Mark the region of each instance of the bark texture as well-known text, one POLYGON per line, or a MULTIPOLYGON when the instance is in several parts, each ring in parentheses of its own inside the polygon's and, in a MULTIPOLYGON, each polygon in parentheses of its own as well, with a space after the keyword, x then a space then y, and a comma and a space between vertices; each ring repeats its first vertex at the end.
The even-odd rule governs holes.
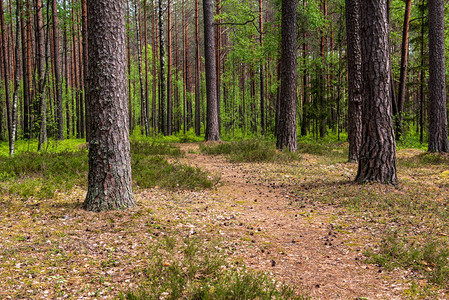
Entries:
POLYGON ((429 17, 428 15, 429 23, 429 139, 428 150, 431 152, 449 152, 448 132, 447 123, 446 93, 445 78, 445 59, 444 36, 444 0, 429 0, 428 5, 429 17))
POLYGON ((347 58, 348 68, 348 94, 349 98, 348 111, 348 124, 349 162, 357 162, 361 145, 362 137, 362 68, 361 44, 360 35, 360 0, 346 0, 346 22, 347 42, 348 60, 347 58))
POLYGON ((205 139, 208 141, 216 141, 220 139, 219 134, 218 109, 217 100, 217 81, 216 76, 215 41, 213 18, 213 4, 212 0, 203 0, 204 26, 205 61, 206 81, 207 112, 206 132, 205 139))
POLYGON ((391 82, 389 44, 388 16, 386 0, 361 0, 361 49, 363 54, 362 59, 363 92, 364 98, 362 107, 362 144, 359 158, 358 173, 355 181, 362 182, 376 182, 397 185, 395 143, 393 127, 391 93, 391 82))
POLYGON ((297 151, 297 124, 296 120, 297 80, 297 59, 296 55, 297 19, 297 0, 282 0, 281 40, 281 79, 279 105, 279 116, 277 125, 278 127, 276 131, 277 135, 277 149, 287 148, 291 151, 297 151))
POLYGON ((84 204, 84 208, 91 211, 99 211, 123 209, 136 205, 132 191, 130 146, 129 144, 127 95, 126 84, 126 69, 125 2, 121 0, 91 0, 87 2, 88 16, 88 37, 89 59, 88 92, 90 101, 91 121, 92 127, 89 145, 89 161, 88 192, 84 204))

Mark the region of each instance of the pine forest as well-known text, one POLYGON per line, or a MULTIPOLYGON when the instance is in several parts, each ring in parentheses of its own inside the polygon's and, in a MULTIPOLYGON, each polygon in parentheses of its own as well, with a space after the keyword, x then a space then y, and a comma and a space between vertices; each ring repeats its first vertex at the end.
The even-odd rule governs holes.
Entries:
POLYGON ((441 0, 0 0, 0 299, 449 299, 449 155, 447 90, 449 2, 441 0))

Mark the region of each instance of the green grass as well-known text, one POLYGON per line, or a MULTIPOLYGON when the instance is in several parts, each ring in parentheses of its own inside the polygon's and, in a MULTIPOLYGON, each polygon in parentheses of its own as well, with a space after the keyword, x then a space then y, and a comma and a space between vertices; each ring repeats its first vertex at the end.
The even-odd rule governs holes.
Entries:
MULTIPOLYGON (((68 192, 76 186, 86 188, 87 184, 88 162, 88 155, 85 145, 79 142, 81 140, 62 142, 46 151, 38 152, 21 151, 13 157, 5 156, 0 160, 0 194, 7 195, 13 195, 25 199, 32 197, 39 199, 49 199, 54 197, 57 191, 68 192)), ((131 141, 131 147, 133 178, 135 184, 140 187, 145 188, 158 186, 163 188, 176 189, 203 189, 212 187, 217 183, 218 179, 197 168, 193 168, 183 164, 167 162, 166 157, 176 158, 184 155, 183 151, 176 147, 169 144, 144 141, 131 141)))
POLYGON ((280 162, 297 161, 301 159, 300 154, 289 152, 288 150, 282 151, 276 150, 275 144, 270 141, 251 138, 253 139, 243 140, 236 142, 226 142, 211 146, 204 144, 200 145, 200 150, 204 153, 210 155, 217 155, 222 154, 229 155, 230 162, 280 162))
POLYGON ((192 237, 188 237, 179 242, 172 238, 167 238, 152 247, 148 252, 152 260, 146 269, 140 270, 144 275, 139 289, 120 295, 120 299, 138 300, 149 299, 265 299, 309 299, 287 285, 277 282, 265 274, 236 266, 226 261, 224 252, 217 241, 206 241, 192 237))
POLYGON ((380 249, 377 251, 370 249, 364 254, 368 256, 367 262, 377 264, 391 270, 397 267, 410 268, 419 272, 431 282, 435 283, 442 286, 449 284, 449 243, 439 241, 434 237, 429 236, 425 241, 421 242, 410 241, 410 239, 402 235, 397 231, 392 231, 383 238, 380 249))

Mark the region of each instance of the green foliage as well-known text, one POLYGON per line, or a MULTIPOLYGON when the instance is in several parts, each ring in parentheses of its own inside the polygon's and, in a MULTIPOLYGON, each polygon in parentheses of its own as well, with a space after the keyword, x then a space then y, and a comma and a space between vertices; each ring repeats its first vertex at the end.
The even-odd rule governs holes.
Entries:
MULTIPOLYGON (((7 143, 0 143, 1 153, 3 157, 0 161, 0 194, 6 194, 15 195, 24 199, 32 197, 40 199, 49 199, 54 197, 58 191, 67 192, 77 186, 85 188, 87 184, 88 161, 87 144, 82 144, 83 140, 68 140, 64 141, 50 141, 44 151, 39 153, 26 151, 27 148, 35 149, 36 141, 30 141, 26 145, 24 141, 18 141, 18 155, 9 158, 6 153, 8 152, 7 143)), ((170 189, 198 189, 211 188, 218 182, 218 178, 211 176, 197 168, 193 168, 179 163, 170 163, 162 156, 175 157, 182 157, 185 153, 178 148, 167 143, 159 143, 147 140, 131 140, 131 146, 132 166, 134 183, 145 188, 157 186, 170 189)))
POLYGON ((219 178, 214 177, 198 168, 194 168, 189 166, 178 163, 170 163, 161 157, 159 156, 147 156, 134 153, 132 157, 133 175, 133 179, 139 187, 148 188, 158 186, 170 189, 189 189, 193 190, 200 189, 211 188, 218 182, 219 178))
POLYGON ((120 295, 120 299, 138 300, 151 299, 265 299, 308 299, 308 297, 299 294, 293 289, 284 284, 280 284, 264 274, 243 268, 238 268, 226 262, 223 251, 219 249, 219 245, 215 242, 204 242, 197 238, 188 237, 178 244, 173 238, 167 238, 150 249, 151 264, 143 270, 144 278, 139 290, 120 295))
POLYGON ((229 155, 230 160, 233 162, 262 162, 293 161, 302 159, 298 154, 285 150, 286 151, 277 151, 273 142, 261 140, 256 138, 252 138, 247 140, 243 140, 238 142, 220 143, 214 146, 210 146, 202 144, 200 148, 203 153, 213 155, 224 154, 229 155))
POLYGON ((87 153, 84 149, 72 152, 66 151, 53 153, 47 152, 40 153, 32 152, 25 152, 13 157, 5 157, 0 162, 0 170, 2 170, 0 177, 0 193, 4 194, 6 193, 16 195, 23 198, 35 197, 41 199, 54 197, 56 191, 66 191, 72 189, 75 185, 80 186, 85 186, 86 176, 88 168, 87 159, 87 153))
POLYGON ((420 272, 432 282, 441 285, 446 285, 449 281, 449 246, 446 242, 442 242, 434 237, 429 237, 425 242, 421 243, 410 242, 408 238, 402 237, 398 231, 392 231, 383 238, 379 251, 375 252, 371 249, 365 253, 369 257, 368 262, 384 266, 389 269, 400 267, 410 268, 420 272))

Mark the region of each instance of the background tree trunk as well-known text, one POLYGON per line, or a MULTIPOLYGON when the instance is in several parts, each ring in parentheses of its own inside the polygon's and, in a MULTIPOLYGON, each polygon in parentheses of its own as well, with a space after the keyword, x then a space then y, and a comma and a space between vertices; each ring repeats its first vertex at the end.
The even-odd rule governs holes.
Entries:
POLYGON ((360 0, 346 0, 346 21, 347 43, 347 48, 348 56, 347 60, 348 66, 348 103, 348 131, 349 153, 349 162, 357 162, 361 145, 362 135, 361 137, 362 129, 362 75, 361 71, 362 65, 360 31, 360 0))
POLYGON ((429 18, 429 92, 429 138, 428 151, 433 152, 449 152, 448 130, 447 123, 446 92, 445 69, 444 12, 444 0, 429 0, 428 4, 429 18))
POLYGON ((63 103, 61 87, 60 59, 59 54, 59 38, 58 27, 57 4, 57 0, 52 0, 53 36, 53 53, 54 57, 53 61, 54 65, 54 73, 55 77, 54 78, 55 82, 56 94, 57 116, 58 136, 59 141, 64 139, 64 133, 63 110, 63 103))
POLYGON ((205 139, 208 141, 216 141, 220 139, 219 134, 218 114, 217 91, 216 67, 215 48, 215 40, 213 18, 213 0, 203 0, 204 28, 205 61, 206 81, 207 112, 206 133, 205 139))
POLYGON ((89 109, 92 117, 91 139, 89 143, 89 160, 88 191, 84 204, 84 208, 91 211, 101 211, 126 208, 136 206, 132 191, 130 146, 129 141, 129 133, 127 125, 126 56, 125 2, 121 0, 92 0, 87 3, 88 15, 88 34, 89 60, 88 93, 91 100, 89 109))
POLYGON ((279 116, 277 132, 277 149, 287 148, 291 151, 297 151, 297 146, 296 103, 297 99, 297 71, 296 42, 297 30, 296 26, 297 22, 297 0, 285 0, 282 2, 281 41, 281 80, 279 104, 279 116))
POLYGON ((408 59, 408 50, 409 32, 409 28, 411 8, 411 0, 406 0, 406 4, 404 17, 403 30, 402 42, 401 51, 401 57, 400 74, 398 94, 397 105, 397 113, 395 121, 396 125, 396 139, 399 141, 403 134, 403 115, 404 105, 406 98, 407 69, 408 59))
POLYGON ((195 0, 195 58, 195 132, 197 136, 201 136, 201 100, 200 95, 201 97, 200 90, 200 70, 199 37, 199 12, 198 1, 200 0, 195 0))

